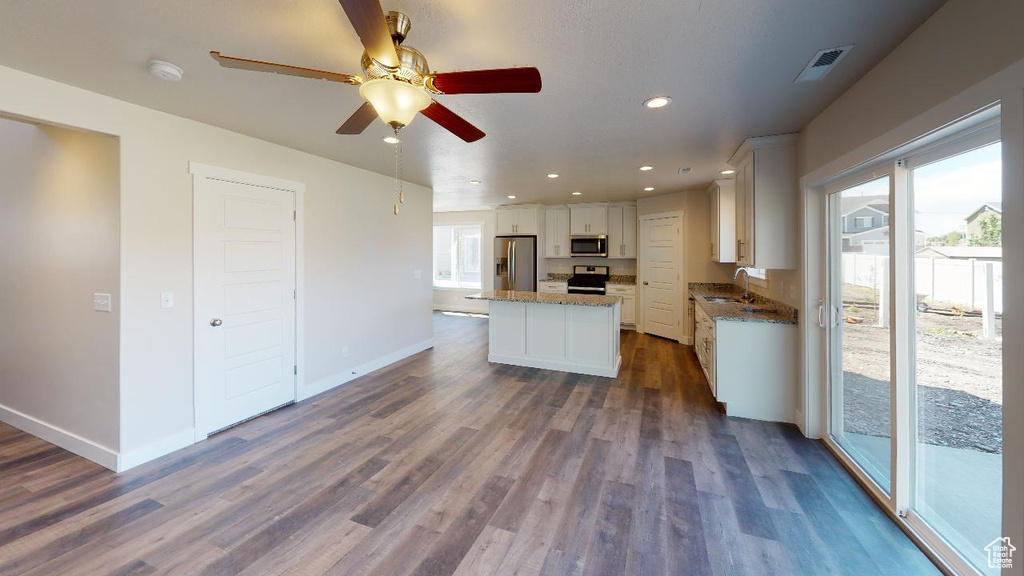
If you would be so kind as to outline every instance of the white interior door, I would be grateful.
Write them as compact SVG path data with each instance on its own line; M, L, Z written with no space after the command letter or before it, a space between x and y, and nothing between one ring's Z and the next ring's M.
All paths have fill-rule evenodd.
M194 254L195 261L194 294L195 396L197 438L295 400L296 344L296 250L295 191L215 178L199 174L195 181Z
M640 287L643 306L642 314L643 332L680 341L683 337L681 308L683 300L681 286L682 254L681 217L673 216L645 219L641 221Z

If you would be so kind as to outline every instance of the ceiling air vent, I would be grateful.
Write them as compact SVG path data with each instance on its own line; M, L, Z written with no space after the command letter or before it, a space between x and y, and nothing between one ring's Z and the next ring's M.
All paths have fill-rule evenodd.
M822 79L830 73L854 47L853 45L845 46L821 50L814 55L806 66L795 80L794 83L800 83L817 81Z

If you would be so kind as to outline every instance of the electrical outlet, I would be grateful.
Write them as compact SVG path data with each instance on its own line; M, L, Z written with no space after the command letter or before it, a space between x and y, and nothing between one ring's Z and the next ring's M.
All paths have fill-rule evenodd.
M343 348L342 346L342 358L348 358L350 355L350 350L348 346L344 346Z
M161 309L167 309L174 307L174 297L173 292L162 292L160 296L161 296Z
M416 279L421 279L422 277L422 270L418 269L413 272L413 278Z

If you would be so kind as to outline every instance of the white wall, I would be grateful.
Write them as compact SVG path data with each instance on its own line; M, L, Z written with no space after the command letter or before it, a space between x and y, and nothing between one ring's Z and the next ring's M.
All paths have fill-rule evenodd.
M1004 283L1008 287L1024 285L1024 44L1020 37L1020 22L1024 21L1024 3L1019 0L950 0L893 52L804 129L800 145L801 183L810 192L805 195L805 260L802 275L806 289L800 311L811 314L821 294L820 202L811 187L835 174L854 167L998 100L1002 105ZM1003 330L1004 425L1003 534L1015 542L1024 541L1024 409L1024 337L1024 300L1012 289L1005 292ZM824 402L820 330L805 325L803 335L807 368L809 410ZM1024 574L1024 562L1015 562L1008 574ZM809 421L812 433L820 433L821 420Z
M110 293L115 304L119 297L118 196L118 139L86 132L0 119L0 188L3 207L0 211L0 379L0 416L33 431L39 426L58 428L114 455L119 448L118 384L119 374L118 341L119 307L115 305L111 313L93 311L93 293Z
M484 291L493 290L494 280L493 274L494 262L493 250L496 225L496 217L494 209L481 211L439 212L433 214L433 225L482 224L481 239L481 247L482 287ZM477 300L466 300L465 296L482 290L471 290L443 288L434 288L433 293L433 309L438 310L483 313L488 312L488 302ZM432 267L428 274L432 275Z
M190 161L305 182L305 293L305 356L300 358L300 396L346 380L359 371L430 344L432 338L430 270L431 190L405 183L406 201L400 217L391 215L394 185L390 178L260 140L152 110L0 66L0 112L120 136L121 148L121 406L120 451L133 463L182 445L193 429L192 328L192 180L187 169ZM160 292L175 292L175 308L160 309ZM351 356L342 359L341 346L350 346Z

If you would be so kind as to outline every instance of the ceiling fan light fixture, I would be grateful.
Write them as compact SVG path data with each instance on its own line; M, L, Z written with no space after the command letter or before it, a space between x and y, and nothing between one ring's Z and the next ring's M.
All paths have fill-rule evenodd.
M381 120L390 126L400 128L408 125L415 118L416 114L427 108L432 103L432 98L424 89L407 82L387 78L371 80L363 83L359 89L360 95L373 106Z

